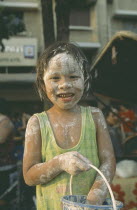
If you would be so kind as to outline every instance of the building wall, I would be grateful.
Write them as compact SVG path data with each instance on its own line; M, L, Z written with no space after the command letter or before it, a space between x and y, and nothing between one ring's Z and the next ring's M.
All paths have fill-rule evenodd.
M109 26L109 37L110 37L116 33L117 31L124 30L131 31L137 33L137 1L135 0L130 0L132 1L126 0L113 0L113 3L109 4L108 5L108 12Z
M37 0L16 0L18 1L14 0L4 0L4 2L17 2L15 3L20 2L18 3L23 2L30 3L28 2L36 3L39 1Z
M115 0L114 3L116 7L116 9L129 10L136 10L137 8L137 1L135 0L129 0L131 1L127 0Z
M38 52L40 52L44 50L44 46L43 33L42 20L40 11L41 11L40 7L38 11L25 11L24 14L24 19L26 27L27 35L26 33L27 37L36 37L38 42Z
M37 104L41 104L40 99L36 91L36 88L34 88L34 81L30 81L34 78L34 73L31 73L34 68L35 70L35 66L37 61L33 63L33 65L29 64L29 58L26 63L25 59L24 62L24 66L16 63L11 66L5 66L4 68L0 65L0 69L4 69L2 74L2 70L0 70L1 74L0 75L1 80L0 81L0 97L3 98L7 99L11 104L13 111L18 110L23 108L23 107L26 108L33 105L33 102ZM5 0L1 2L0 1L1 4L5 4L9 10L10 11L19 11L24 13L24 19L25 27L26 31L17 36L13 36L18 40L22 40L20 45L22 48L23 44L25 45L29 45L29 39L34 40L33 39L37 41L37 45L36 46L38 55L43 51L44 47L42 22L40 1L38 0L17 0L19 1L11 0ZM14 74L13 75L14 70L14 66L18 73ZM10 52L8 57L11 56L12 58L12 52L11 54ZM17 42L12 42L13 44L11 45L17 44ZM20 73L23 71L22 66L24 70L24 74ZM24 101L24 106L21 107L21 105ZM4 54L0 54L1 59ZM32 60L30 57L30 62L32 62ZM6 42L11 40L5 40ZM24 40L27 39L27 42ZM14 54L15 56L15 52L13 52ZM37 56L34 57L37 58ZM25 74L26 71L26 76ZM32 41L31 42L32 45Z
M97 22L97 18L96 7L97 6L93 5L89 8L90 18L89 22L90 22L88 27L81 26L81 27L74 26L73 29L71 26L70 29L70 41L79 42L92 42L94 43L99 42L98 31Z
M107 29L108 31L107 26L107 9L106 0L101 0L103 1L97 1L96 7L97 21L98 19L97 24L97 28L100 44L101 42L101 48L103 48L106 43L108 39L107 38Z

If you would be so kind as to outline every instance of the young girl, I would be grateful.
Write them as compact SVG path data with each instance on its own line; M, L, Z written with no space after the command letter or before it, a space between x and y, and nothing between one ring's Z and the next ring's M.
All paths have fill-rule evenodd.
M70 175L74 175L72 184L73 188L73 194L87 195L87 202L97 205L102 204L106 197L107 193L107 188L101 177L92 169L90 170L89 164L93 164L101 170L109 182L111 182L115 172L115 160L111 143L104 118L101 112L98 108L78 106L78 103L88 86L88 64L86 59L82 52L73 44L62 42L57 42L45 50L45 51L40 58L37 67L37 84L40 95L43 99L46 97L52 102L53 106L49 110L32 116L29 121L27 126L26 133L25 147L23 165L23 170L25 182L29 185L36 185L37 201L37 210L61 210L61 197L70 194L69 183L70 179Z

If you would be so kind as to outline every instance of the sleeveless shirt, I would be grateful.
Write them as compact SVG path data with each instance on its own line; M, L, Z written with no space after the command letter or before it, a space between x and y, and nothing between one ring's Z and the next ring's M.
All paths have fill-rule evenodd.
M99 167L99 161L97 145L96 138L96 131L94 122L92 116L90 107L81 107L82 124L81 129L81 135L78 144L72 148L68 149L63 149L58 146L56 142L54 134L49 120L46 112L38 113L40 114L35 114L39 120L41 133L42 143L42 162L48 161L52 159L56 156L66 152L72 151L76 151L80 153L87 158L97 167ZM67 172L63 172L57 176L49 182L45 184L37 185L36 188L37 206L37 210L62 210L61 202L61 198L65 195L69 195L70 193L69 184L70 180L70 176ZM91 169L91 170L83 172L73 177L72 189L73 195L87 195L95 179L96 173L95 169Z

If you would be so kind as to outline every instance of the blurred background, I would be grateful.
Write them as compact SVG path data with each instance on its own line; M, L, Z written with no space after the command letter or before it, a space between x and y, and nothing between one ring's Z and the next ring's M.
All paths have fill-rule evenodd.
M1 48L0 57L0 97L7 99L9 103L11 113L25 111L31 114L42 109L42 104L36 91L34 86L35 78L35 67L38 56L42 53L44 49L56 40L68 40L78 44L86 55L91 65L94 60L99 51L100 51L115 33L120 30L127 30L137 32L137 1L135 0L76 0L66 0L68 1L60 0L17 0L19 1L11 0L0 0L0 50Z

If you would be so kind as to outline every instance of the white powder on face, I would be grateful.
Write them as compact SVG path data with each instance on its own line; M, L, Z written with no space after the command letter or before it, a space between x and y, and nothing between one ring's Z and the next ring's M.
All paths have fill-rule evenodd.
M47 68L45 71L44 77L43 77L45 85L45 90L47 93L47 95L50 100L53 104L58 103L58 107L62 107L62 101L58 99L57 95L62 92L65 91L71 92L75 94L74 100L70 101L68 106L66 102L65 108L70 108L77 104L81 97L82 97L84 89L84 78L83 73L77 62L72 56L65 53L62 53L57 55L51 59ZM64 109L64 105L63 103L63 107ZM73 78L74 76L74 80Z
M84 78L82 70L80 68L78 63L77 62L72 56L65 53L60 53L62 54L58 54L50 60L49 64L46 70L45 69L44 80L46 80L50 77L51 77L56 74L55 73L63 75L74 74L72 73L76 74L81 77L81 78L84 83Z
M60 89L64 87L71 88L73 87L73 84L70 82L64 82L63 84L59 85L58 86L59 90Z
M50 60L49 65L49 72L51 68L52 70L52 64L53 66L56 62L57 67L60 69L62 69L62 74L67 75L65 74L76 73L83 77L84 80L82 69L81 71L81 69L78 63L71 55L65 53L61 53L59 54L58 54Z

